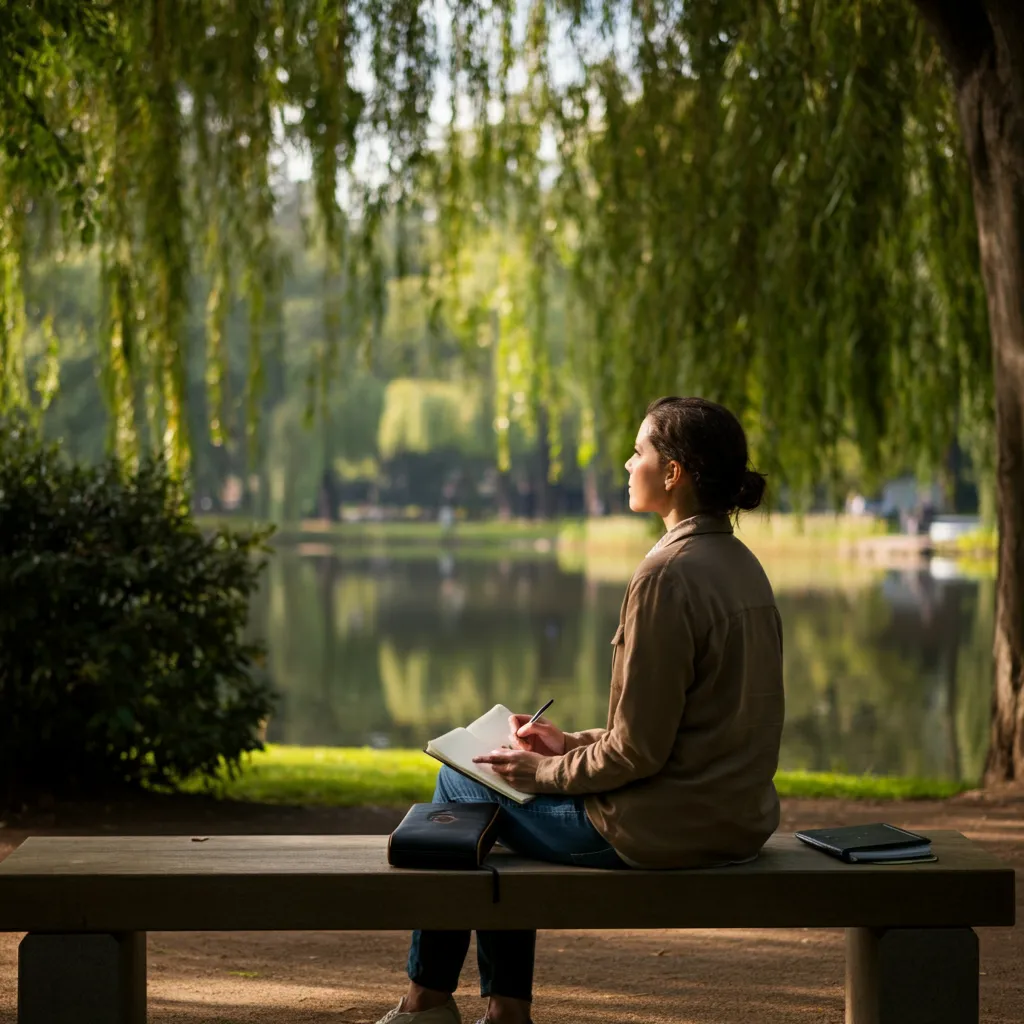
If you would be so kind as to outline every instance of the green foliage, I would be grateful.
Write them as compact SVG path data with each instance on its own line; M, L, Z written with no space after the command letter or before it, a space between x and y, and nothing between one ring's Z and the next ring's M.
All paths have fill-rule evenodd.
M292 385L276 403L266 402L269 432L264 461L269 491L269 504L263 513L276 522L292 522L315 511L312 505L324 472L331 471L343 476L349 467L376 467L377 435L385 386L376 378L364 373L354 373L330 388L326 399L312 418L309 409L309 397L304 387Z
M482 422L480 397L476 388L455 382L396 379L387 385L379 429L378 448L383 458L390 459L399 454L412 453L420 454L445 449L475 454L486 451L487 433Z
M639 396L678 389L718 398L740 413L750 432L756 461L805 500L815 483L839 472L842 442L853 441L870 475L919 459L934 469L962 422L990 437L990 416L980 413L991 390L986 322L967 172L960 150L953 102L937 47L905 3L834 4L816 14L805 3L687 7L674 32L664 33L660 4L638 26L638 64L606 70L602 81L606 125L577 156L581 173L594 180L594 203L582 204L571 181L556 190L582 240L574 265L589 303L584 321L598 338L615 423L626 421ZM632 72L639 72L642 89L632 100Z
M262 563L252 556L263 549L267 531L240 533L219 530L206 538L189 519L182 491L159 462L146 461L132 474L113 459L94 469L67 463L18 417L0 420L0 798L9 799L35 790L85 793L127 785L173 786L187 776L208 776L261 745L256 730L273 705L267 684L252 673L262 648L241 639Z
M280 346L280 310L274 301L284 270L274 229L277 160L285 143L309 156L315 210L306 227L321 260L320 327L308 378L324 387L350 352L371 359L389 308L388 278L423 277L430 323L454 329L469 356L494 355L494 423L542 431L557 476L562 421L571 403L582 412L581 430L617 456L649 396L677 389L718 397L741 412L760 464L803 499L823 477L840 477L848 442L870 476L895 468L938 469L954 435L969 448L982 475L991 472L991 366L970 191L945 64L908 0L688 4L454 0L439 6L403 0L332 4L309 0L262 4L50 1L0 6L0 54L15 55L0 108L0 358L4 402L25 402L25 257L54 233L58 250L97 232L104 386L116 412L112 436L121 451L161 450L183 464L191 444L182 406L205 408L199 427L218 443L225 421L240 407L254 445L259 439L259 396L274 386L264 362ZM465 255L488 232L507 241L497 283L463 286L476 267ZM187 320L187 285L201 274L206 312L198 345ZM233 365L224 326L239 314L248 326L246 358ZM204 403L185 388L186 367L201 352L207 371ZM432 99L444 99L452 114L445 124L431 124ZM430 241L419 231L425 216L437 227Z
M240 773L223 773L216 791L226 798L268 803L314 806L400 806L431 800L438 768L437 763L417 750L373 750L366 748L334 748L269 745L265 751L247 758ZM798 772L779 772L774 781L782 797L803 797L883 800L902 799L937 799L952 796L971 788L970 784L957 781ZM197 780L185 787L196 792L207 789L204 782Z
M494 477L497 454L490 423L497 398L492 351L479 345L474 359L461 356L453 334L441 323L430 330L422 279L411 277L387 281L388 307L372 352L357 351L354 340L344 335L345 355L333 380L318 376L324 343L321 291L322 250L304 251L294 207L283 206L275 219L275 234L291 269L279 292L280 335L265 362L265 386L256 403L256 433L247 433L246 418L252 411L245 396L249 339L245 304L235 303L224 319L221 339L228 362L219 412L207 400L208 374L203 343L205 316L202 279L193 291L186 327L191 354L187 377L193 451L190 469L193 495L205 511L216 510L228 480L241 480L249 492L243 495L245 512L281 523L325 513L328 497L321 492L326 474L333 472L343 488L342 502L409 503L403 492L412 491L414 504L431 505L430 491L442 473L458 467L465 482ZM27 295L30 311L25 340L27 376L39 380L48 366L44 309L61 339L60 386L40 420L47 436L59 440L69 454L94 463L102 457L110 421L100 391L104 369L88 331L95 330L99 314L96 260L85 253L61 260L39 258L32 266ZM456 421L468 414L479 417L453 449L448 434L435 432L387 460L377 448L385 388L394 380L466 399L471 404L463 410L448 402ZM521 392L512 399L512 422L504 437L519 476L528 475L531 488L540 486L547 465L546 439L526 430ZM580 488L575 456L579 417L571 409L561 422L566 465L560 477L564 489ZM476 249L481 257L475 274L465 282L482 293L499 282L494 265L500 242L493 238ZM472 491L457 497L479 507L494 503ZM410 482L399 496L389 482L405 476ZM216 444L205 418L208 413L216 418ZM442 444L437 456L423 444ZM139 434L149 448L148 426Z

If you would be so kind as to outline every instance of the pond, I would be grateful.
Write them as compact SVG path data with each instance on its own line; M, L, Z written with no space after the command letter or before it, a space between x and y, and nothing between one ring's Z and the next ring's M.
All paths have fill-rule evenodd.
M268 727L268 741L304 745L414 747L500 703L519 711L532 711L553 696L551 715L565 729L588 728L605 722L613 634L629 572L531 551L375 549L278 545L253 608L251 628L269 646L266 669L281 699ZM781 767L791 769L975 779L981 774L988 736L994 580L962 577L950 563L888 571L813 561L803 567L765 560L784 622L787 713Z

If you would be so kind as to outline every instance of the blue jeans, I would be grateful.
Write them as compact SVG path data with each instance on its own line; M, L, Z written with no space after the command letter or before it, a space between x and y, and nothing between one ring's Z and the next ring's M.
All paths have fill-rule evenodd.
M627 866L587 818L582 797L540 795L522 806L445 766L439 772L433 802L497 802L503 809L499 820L498 841L522 855L550 862L601 868L621 868ZM498 995L531 1001L536 931L477 931L477 946L482 996ZM470 931L416 930L412 936L407 969L409 979L423 987L447 993L455 992L470 943Z

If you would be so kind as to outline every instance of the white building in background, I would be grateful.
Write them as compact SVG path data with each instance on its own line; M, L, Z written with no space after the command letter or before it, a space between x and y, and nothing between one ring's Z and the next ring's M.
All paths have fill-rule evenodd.
M915 534L926 533L933 542L947 542L980 529L980 518L976 515L962 515L946 511L948 504L943 490L938 483L921 483L912 475L908 474L885 483L878 499L869 500L860 494L851 495L846 504L846 512L851 515L869 515L898 520L902 531Z
M896 515L901 518L929 508L935 513L943 512L947 504L942 489L938 483L922 484L911 474L891 480L883 486L880 503L879 514L887 517Z

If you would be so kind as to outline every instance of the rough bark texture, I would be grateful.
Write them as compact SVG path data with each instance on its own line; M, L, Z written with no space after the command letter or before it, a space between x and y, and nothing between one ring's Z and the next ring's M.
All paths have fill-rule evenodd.
M994 643L995 675L990 746L985 774L985 785L1024 781L1024 4L1019 0L918 0L918 5L940 41L952 69L968 158L971 168L983 274L986 288L993 354L997 451L997 498L999 537L996 623Z

